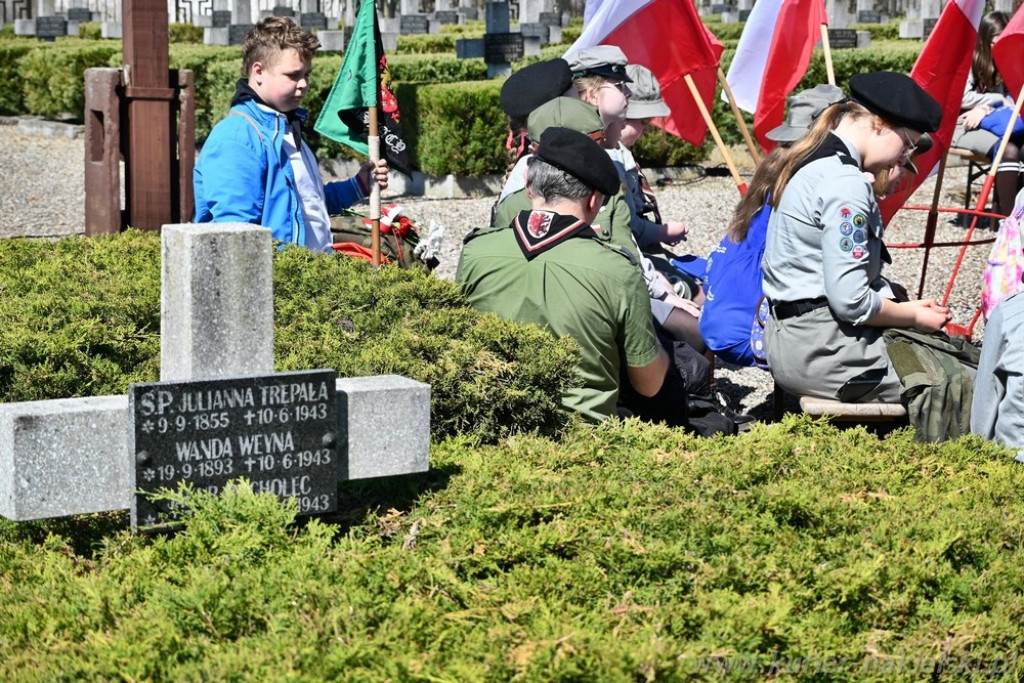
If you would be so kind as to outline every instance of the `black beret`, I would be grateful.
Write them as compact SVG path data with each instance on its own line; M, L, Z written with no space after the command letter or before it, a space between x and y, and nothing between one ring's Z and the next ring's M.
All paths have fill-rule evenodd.
M895 72L874 72L854 75L849 82L851 98L888 123L921 132L933 132L938 129L942 114L942 108L925 90L912 79L904 74Z
M616 195L620 188L620 179L614 164L605 150L586 134L563 127L549 127L542 133L535 157L573 176L588 187L599 191L606 196Z
M565 59L558 58L531 64L512 74L504 83L500 92L500 106L507 115L516 119L526 118L537 107L565 93L572 84L572 74Z

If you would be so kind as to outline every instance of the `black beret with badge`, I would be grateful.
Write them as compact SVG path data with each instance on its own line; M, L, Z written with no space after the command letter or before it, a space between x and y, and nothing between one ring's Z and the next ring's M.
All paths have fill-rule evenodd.
M501 89L499 99L502 110L509 116L515 119L525 118L534 110L541 105L564 94L572 85L572 73L566 60L558 58L534 63L515 72L506 80Z
M563 127L549 127L541 136L535 157L573 176L588 187L596 190L607 196L615 195L620 190L620 179L614 164L606 152L592 139L586 134Z
M923 88L907 75L895 72L881 71L863 74L857 74L850 78L849 87L851 98L888 123L897 126L901 126L920 132L935 132L941 123L942 107Z

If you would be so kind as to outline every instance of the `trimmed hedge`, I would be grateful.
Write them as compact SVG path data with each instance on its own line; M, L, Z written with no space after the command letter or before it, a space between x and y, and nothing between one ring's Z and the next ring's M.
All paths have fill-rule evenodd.
M1024 551L1024 471L1006 451L972 437L938 446L914 443L909 429L881 441L860 427L846 431L794 417L739 437L702 439L663 427L611 421L595 429L576 428L561 442L522 436L483 449L465 438L433 445L429 474L342 484L339 514L297 524L295 507L235 485L221 496L172 496L188 506L183 531L169 536L135 536L124 530L125 514L17 525L0 519L0 677L6 680L601 681L777 681L875 683L894 681L1019 681L1024 672L1024 597L1020 591Z
M487 81L484 60L460 60L451 55L397 55L389 56L414 166L433 175L502 173L506 169L505 118L498 104L501 81ZM82 73L88 66L120 66L120 41L92 42L68 38L54 45L22 40L0 40L0 111L7 113L30 113L48 116L80 115L83 105ZM240 49L184 44L171 46L171 67L192 69L196 75L196 139L200 146L212 127L226 114L239 75ZM910 72L922 44L915 41L877 42L868 50L839 50L832 52L837 83L842 87L854 73L883 69ZM651 168L702 163L714 145L710 135L699 148L654 130L637 144L634 153L640 163ZM315 59L313 82L305 103L312 122L316 119L342 61L341 54L324 54ZM742 137L726 103L716 96L711 113L715 123L727 144L742 144ZM352 150L320 137L309 125L307 140L322 158L351 158L357 156ZM826 81L823 53L818 49L798 90ZM545 46L543 56L549 58L560 55L566 46ZM722 69L727 71L735 50L729 47L723 52Z
M454 284L417 271L387 267L376 271L361 261L290 247L274 254L276 368L281 371L323 367L336 368L341 376L399 374L432 384L432 429L435 437L467 433L488 443L519 432L559 433L572 418L559 404L564 390L579 381L573 369L579 348L570 338L558 340L539 328L515 324L472 311ZM156 381L159 374L160 295L160 242L157 234L128 231L115 237L69 238L53 242L0 239L0 389L0 402L124 393L130 383Z

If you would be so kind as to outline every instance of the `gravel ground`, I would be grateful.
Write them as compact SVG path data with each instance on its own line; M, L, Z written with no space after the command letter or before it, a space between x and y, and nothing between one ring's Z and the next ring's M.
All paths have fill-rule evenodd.
M23 132L17 125L0 125L0 143L6 151L0 166L0 237L56 237L79 234L84 231L84 140L49 137ZM691 235L675 251L705 256L719 243L739 194L730 176L718 168L709 168L706 173L695 173L664 183L657 191L663 216L687 222ZM384 201L396 201L405 208L405 213L425 226L434 220L446 229L437 276L453 278L464 233L487 222L493 197L452 200L433 200L416 197L389 197L386 192ZM721 389L741 409L765 420L771 416L771 379L765 371L720 365L715 374ZM955 321L967 326L978 304L982 272L989 246L976 246L968 249L950 301ZM891 249L894 263L885 271L892 280L905 284L912 295L916 293L923 264L923 249ZM960 252L959 248L933 249L923 294L941 298ZM914 243L922 241L928 212L902 210L887 229L887 243ZM956 207L963 205L966 167L947 168L940 205ZM957 243L963 239L966 230L952 223L948 214L939 214L936 241ZM934 178L925 182L907 205L928 205L934 192ZM992 237L994 233L981 229L975 238ZM979 320L974 339L983 335L983 323ZM748 179L751 170L740 169Z

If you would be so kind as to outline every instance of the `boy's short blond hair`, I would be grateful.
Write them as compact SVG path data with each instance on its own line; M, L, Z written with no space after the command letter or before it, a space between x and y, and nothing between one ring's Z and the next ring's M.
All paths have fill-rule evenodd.
M253 65L257 62L271 65L281 51L295 49L303 60L311 62L316 52L321 46L317 38L311 33L297 25L291 18L272 16L261 21L248 32L243 47L242 78L248 78Z

